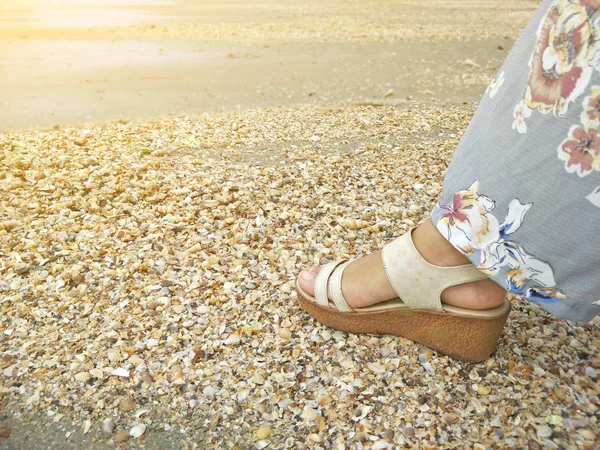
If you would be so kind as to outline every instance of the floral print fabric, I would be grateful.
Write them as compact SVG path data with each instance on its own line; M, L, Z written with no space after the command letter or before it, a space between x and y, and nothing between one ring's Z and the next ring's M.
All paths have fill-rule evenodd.
M544 0L490 86L460 144L446 175L443 194L432 214L432 220L440 232L481 270L509 291L541 304L554 315L576 321L590 320L600 312L600 0Z
M600 2L593 0L561 0L552 2L537 33L537 40L529 64L530 70L524 99L527 106L532 109L536 109L545 114L552 112L557 116L564 116L568 110L569 104L582 94L591 77L595 63L595 57L599 47L600 27L596 17Z
M529 73L524 98L515 106L513 128L523 135L527 132L526 119L530 117L532 110L536 109L545 114L551 113L560 118L568 112L569 104L575 101L583 93L591 79L594 70L598 70L600 43L600 0L556 0L550 6L537 32L537 39L529 64ZM588 97L583 100L584 109L581 115L581 124L574 124L569 130L568 135L558 148L558 158L564 161L566 171L583 177L595 170L600 170L600 138L598 134L600 114L600 86L593 86Z
M583 125L573 125L569 131L567 139L560 144L558 151L558 157L565 162L565 170L570 173L575 173L581 177L587 176L594 170L600 170L600 138L598 135L598 129L594 127L590 128Z
M554 302L566 298L557 288L552 267L546 262L538 259L527 253L521 245L509 239L510 235L520 228L527 212L534 204L523 204L517 199L511 200L505 220L501 224L491 212L495 206L495 202L489 198L478 193L479 182L475 181L467 190L460 191L454 195L453 205L438 205L445 212L437 220L437 230L465 254L470 255L477 253L476 264L479 270L491 276L501 273L505 279L505 286L507 290L533 300L545 302Z

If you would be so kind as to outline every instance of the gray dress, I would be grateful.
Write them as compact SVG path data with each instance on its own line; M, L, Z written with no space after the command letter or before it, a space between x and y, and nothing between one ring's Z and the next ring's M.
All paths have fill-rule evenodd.
M554 315L575 321L590 321L600 310L600 0L544 0L529 23L486 93L459 145L446 175L443 193L432 214L432 220L438 230L482 271L511 292L540 303Z

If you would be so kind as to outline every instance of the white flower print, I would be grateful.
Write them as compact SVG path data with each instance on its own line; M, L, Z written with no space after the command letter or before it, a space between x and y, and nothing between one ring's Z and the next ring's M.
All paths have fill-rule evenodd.
M436 224L438 231L448 239L454 246L465 254L474 254L478 252L479 262L476 267L489 276L503 275L509 291L535 301L550 303L564 299L565 295L558 289L552 266L528 253L516 242L509 240L511 235L520 228L528 211L532 208L533 203L522 204L518 199L514 199L509 203L507 216L501 224L491 212L496 207L493 200L479 193L479 182L475 181L467 190L460 191L454 195L451 205L439 205L443 212Z
M496 238L498 231L498 221L490 212L495 206L493 201L487 197L478 194L479 182L477 179L467 190L460 191L454 195L452 205L439 205L444 213L437 222L437 230L464 254L470 254L477 250L485 247Z
M495 77L490 85L487 90L489 91L489 97L492 98L496 95L500 88L503 84L505 80L504 77L504 71L502 71L499 75Z
M590 194L586 196L586 199L592 203L595 206L600 208L600 186L597 186Z
M522 101L515 107L513 114L514 120L512 125L512 129L516 129L520 134L525 134L527 131L527 126L525 120L531 116L532 112L530 108Z

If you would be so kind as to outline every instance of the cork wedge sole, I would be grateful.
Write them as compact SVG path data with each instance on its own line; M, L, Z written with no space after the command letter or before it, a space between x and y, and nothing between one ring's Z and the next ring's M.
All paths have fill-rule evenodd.
M503 306L495 309L493 314L485 314L485 312L464 310L462 315L459 308L452 308L455 312L442 312L412 309L405 307L365 311L366 307L352 312L340 312L334 309L321 306L297 285L296 288L301 306L318 321L335 329L352 333L381 334L390 334L402 337L424 345L443 354L471 362L481 362L488 358L494 350L510 311L510 303L506 298Z

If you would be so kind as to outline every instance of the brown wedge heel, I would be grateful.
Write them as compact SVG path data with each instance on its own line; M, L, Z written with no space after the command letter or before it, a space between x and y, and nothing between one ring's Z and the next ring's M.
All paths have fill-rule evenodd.
M391 334L403 337L427 346L446 355L472 362L480 362L489 357L494 350L510 311L510 302L506 298L503 305L489 310L470 310L441 304L441 292L448 287L487 278L473 266L469 265L448 268L431 265L421 257L412 243L411 231L384 247L382 257L387 276L399 297L365 308L351 309L344 298L341 289L341 281L344 269L351 262L333 262L322 267L315 281L315 297L302 290L296 280L296 287L301 306L318 321L333 328L352 333Z

